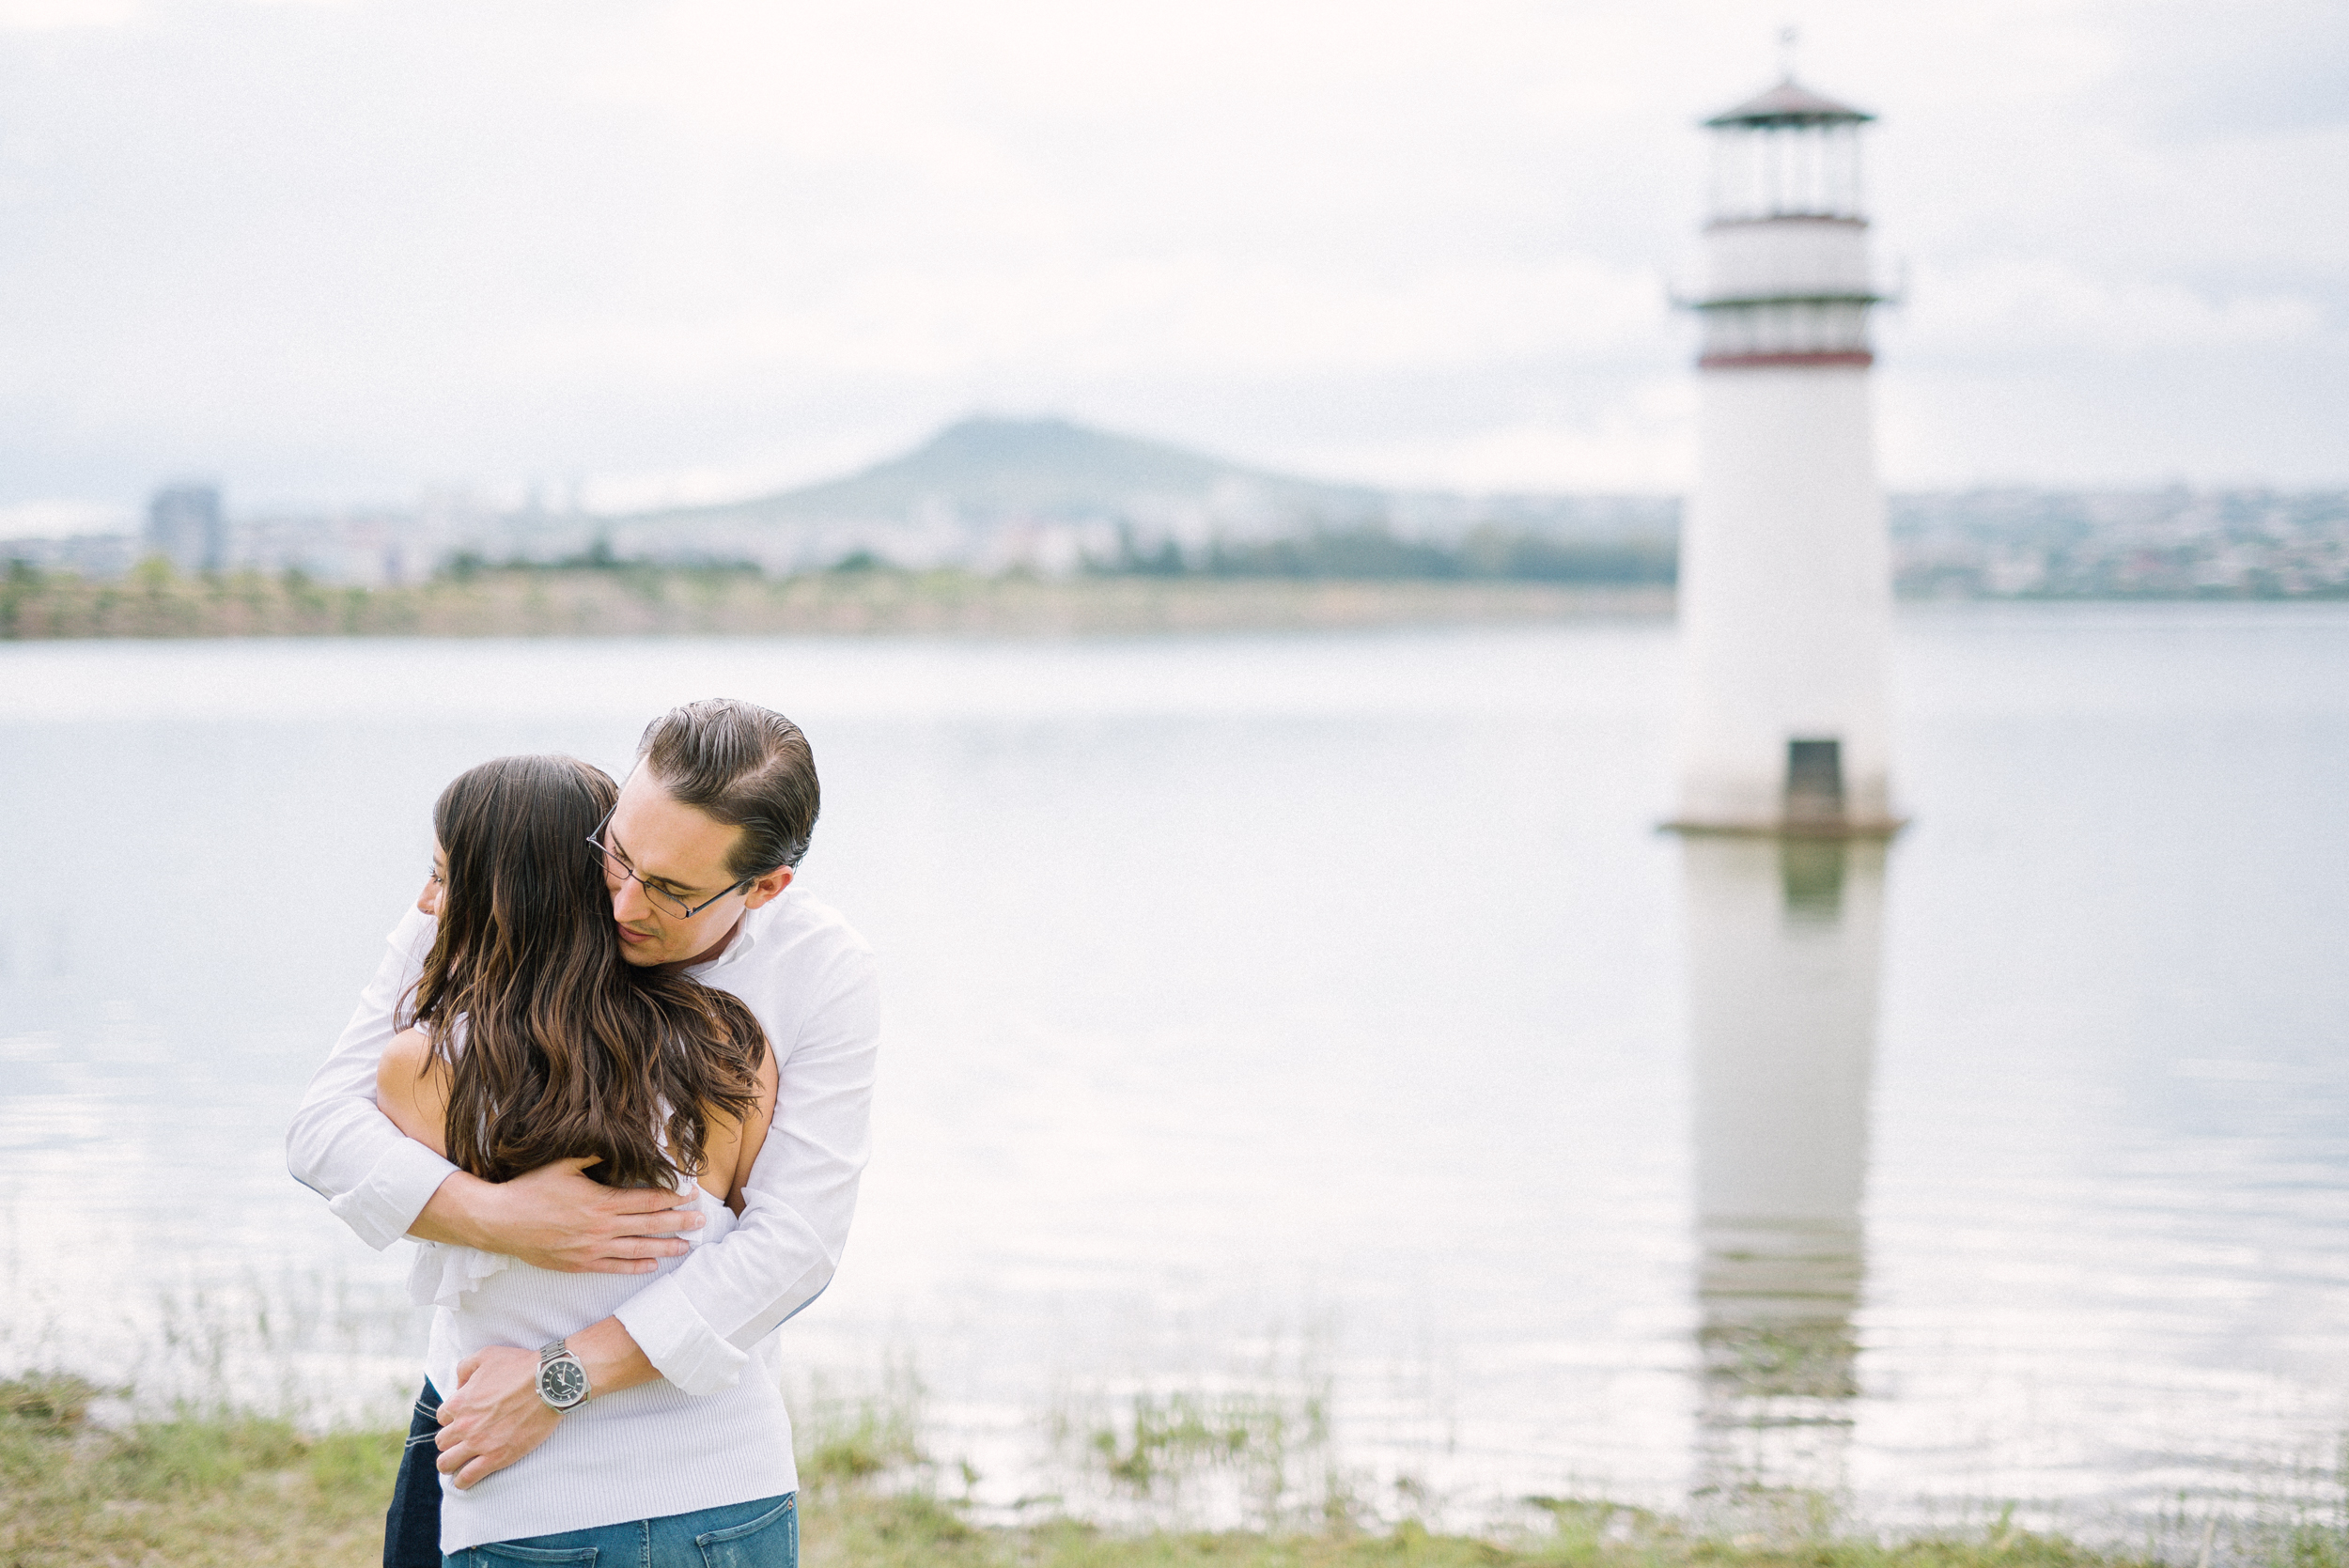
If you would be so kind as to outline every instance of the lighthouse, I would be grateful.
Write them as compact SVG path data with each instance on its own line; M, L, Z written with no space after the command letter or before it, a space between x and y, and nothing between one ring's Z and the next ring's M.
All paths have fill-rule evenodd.
M1702 320L1698 477L1681 533L1680 605L1684 677L1676 829L1865 837L1889 835L1898 825L1890 786L1885 689L1890 611L1890 554L1872 436L1870 309L1885 298L1872 283L1860 177L1860 133L1873 116L1812 91L1788 76L1772 88L1704 122L1713 138L1713 176L1701 291L1686 303Z

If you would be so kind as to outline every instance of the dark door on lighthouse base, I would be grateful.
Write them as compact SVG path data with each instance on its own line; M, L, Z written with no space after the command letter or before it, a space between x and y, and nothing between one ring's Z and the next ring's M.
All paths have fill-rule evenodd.
M1786 820L1791 823L1831 824L1843 821L1845 809L1839 738L1797 738L1789 740L1784 803Z

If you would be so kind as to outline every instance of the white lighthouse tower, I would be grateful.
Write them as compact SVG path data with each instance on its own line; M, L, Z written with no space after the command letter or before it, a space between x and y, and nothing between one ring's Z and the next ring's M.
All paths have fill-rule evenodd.
M1680 610L1685 672L1679 798L1673 826L1691 830L1883 836L1897 827L1889 784L1885 682L1890 612L1890 555L1871 430L1869 309L1883 299L1871 280L1860 185L1860 130L1873 116L1799 85L1790 74L1776 86L1706 121L1716 146L1703 291L1688 303L1702 318L1699 474L1681 536Z

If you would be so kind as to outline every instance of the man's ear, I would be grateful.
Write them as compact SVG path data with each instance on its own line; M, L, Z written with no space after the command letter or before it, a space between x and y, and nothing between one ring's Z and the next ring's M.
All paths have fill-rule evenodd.
M745 891L744 907L747 910L757 908L778 897L792 882L796 875L795 868L785 866L766 874L752 882Z

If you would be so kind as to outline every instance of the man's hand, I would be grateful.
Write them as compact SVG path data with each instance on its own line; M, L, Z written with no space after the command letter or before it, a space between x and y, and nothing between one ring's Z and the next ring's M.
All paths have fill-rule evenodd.
M689 1247L676 1233L703 1227L706 1219L692 1208L677 1208L676 1194L654 1188L617 1188L601 1186L582 1173L595 1157L562 1159L504 1183L490 1183L461 1172L447 1176L411 1228L411 1234L424 1239L467 1245L558 1272L651 1273L660 1259L681 1255Z
M486 1348L459 1363L457 1390L440 1405L437 1469L453 1477L456 1487L465 1489L528 1454L551 1436L563 1415L546 1405L536 1390L539 1363L536 1351L502 1346ZM660 1375L617 1318L612 1316L568 1337L565 1343L588 1373L590 1399L650 1381Z
M465 1358L458 1368L458 1389L439 1406L436 1469L451 1477L457 1489L464 1490L527 1455L550 1436L563 1417L537 1393L537 1354L515 1347L490 1347Z

